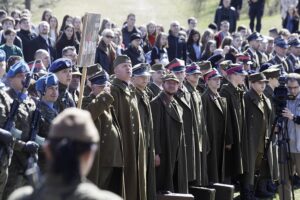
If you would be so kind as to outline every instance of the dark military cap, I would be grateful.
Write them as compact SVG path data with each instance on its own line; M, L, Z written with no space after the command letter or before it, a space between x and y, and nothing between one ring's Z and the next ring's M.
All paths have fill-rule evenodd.
M90 112L81 109L75 108L67 108L62 112L52 121L49 132L48 139L68 139L72 141L75 141L87 143L99 143L99 134L91 116Z
M218 55L214 55L209 58L208 59L209 62L210 60L212 67L216 67L216 65L220 63L220 62L224 60L224 57L220 54L216 54Z
M113 67L115 68L116 67L120 64L126 63L130 63L131 65L131 59L126 55L121 55L117 56L113 63Z
M141 35L138 33L135 33L131 34L130 38L130 42L136 39L141 39Z
M289 46L286 40L282 38L279 37L274 40L275 45L281 48L287 49Z
M300 48L300 40L296 38L291 40L287 43L291 46L292 47Z
M240 53L236 55L236 58L241 62L244 64L253 64L253 61L252 63L251 58L248 53Z
M210 61L202 61L197 63L200 68L200 70L208 70L212 69L212 66Z
M270 68L263 71L263 72L267 79L272 78L279 78L280 76L280 69L278 68Z
M270 29L269 30L270 33L274 33L278 34L278 29L274 27Z
M96 74L89 78L89 80L91 83L92 84L101 85L105 85L109 80L109 76L105 70L103 70L96 73Z
M151 69L154 71L158 71L165 70L164 67L164 65L162 64L155 64L151 66Z
M98 72L103 70L102 66L98 63L95 64L88 67L87 68L87 75L90 76Z
M51 65L49 69L50 72L55 73L64 69L71 68L72 68L72 61L70 59L66 58L60 58L56 60L51 64Z
M51 73L48 73L50 74L44 76L40 78L36 81L35 86L36 91L41 92L39 93L44 94L47 88L49 87L58 85L59 82L58 79L55 74Z
M169 63L164 67L170 71L175 72L180 72L185 71L185 64L183 60L176 58L174 59Z
M0 51L0 62L6 61L6 55L5 51L1 50Z
M81 72L80 71L78 66L74 65L73 67L72 65L72 75L82 76Z
M249 81L252 82L257 82L259 81L268 82L268 81L263 73L259 72L261 73L258 72L256 73L250 74L249 77Z
M244 75L248 75L248 73L244 70L243 65L239 64L231 64L230 66L226 71L227 75L235 74Z
M172 73L169 73L165 75L162 79L164 82L167 81L171 80L175 81L179 83L179 81L177 77Z
M186 66L186 74L191 74L189 75L194 74L201 74L200 68L197 64L193 62L194 63L189 64L191 65Z
M10 68L6 75L7 78L11 78L15 76L19 73L29 73L30 71L29 67L25 61L23 60L20 61L16 63L12 66Z
M203 75L203 77L206 83L208 80L209 80L213 78L222 78L222 76L218 71L218 70L214 68L212 69Z
M219 64L219 66L220 68L226 71L229 67L230 69L230 65L232 64L232 61L230 60L225 60L223 61Z
M151 72L154 72L151 69L150 65L146 63L140 63L138 64L134 66L133 65L132 71L132 75L133 77L140 76L151 76Z
M263 39L261 35L259 34L261 33L255 32L254 32L247 37L248 42L249 42L253 40L262 40Z
M270 68L276 68L280 69L281 68L281 64L276 64L276 65L269 63L265 63L263 64L262 64L259 70L259 72L262 72Z

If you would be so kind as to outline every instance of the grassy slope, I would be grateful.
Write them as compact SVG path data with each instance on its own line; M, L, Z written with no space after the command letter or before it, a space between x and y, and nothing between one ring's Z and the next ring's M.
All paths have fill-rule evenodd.
M102 18L109 18L119 25L123 23L128 13L132 12L137 15L137 24L145 24L151 20L153 20L158 23L162 24L165 28L167 30L171 21L173 20L177 20L184 26L186 26L186 21L189 16L197 16L198 20L198 27L202 32L213 19L216 7L219 1L217 0L209 0L203 3L202 9L197 14L193 8L192 0L118 0L60 0L56 5L51 8L56 16L58 17L60 22L65 14L76 15L82 15L86 12L92 12L101 13ZM262 23L263 23L263 28L262 32L266 35L269 28L274 27L281 28L281 20L279 15L273 16L264 16ZM242 13L241 20L237 23L248 26L249 22L247 15L247 6L244 6L243 15ZM35 9L33 15L33 22L39 22L43 9ZM299 189L296 193L296 199L300 199L300 192ZM35 2L40 4L40 0L34 0Z

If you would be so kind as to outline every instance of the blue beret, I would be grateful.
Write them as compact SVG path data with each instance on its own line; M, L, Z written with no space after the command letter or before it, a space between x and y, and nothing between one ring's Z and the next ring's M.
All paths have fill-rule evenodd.
M56 60L51 64L51 65L49 69L50 72L55 73L64 69L71 68L72 68L72 61L70 59L66 58L60 58Z
M149 73L154 71L151 70L150 72L150 65L146 63L142 63L135 65L132 69L132 76L148 76L152 75Z
M98 72L93 76L89 78L89 80L91 83L92 84L101 85L105 85L109 80L109 76L105 70L101 70L103 71Z
M50 73L50 74L44 76L38 79L35 84L35 87L37 91L43 94L46 90L46 88L53 86L59 85L58 84L58 80L55 74Z
M294 39L289 41L288 44L291 46L298 48L300 47L300 40L296 38Z
M1 50L0 51L0 62L5 61L6 61L6 55L5 51Z
M11 78L15 76L19 73L29 73L30 71L30 69L26 62L23 60L20 61L16 63L12 66L10 68L6 75L6 77Z

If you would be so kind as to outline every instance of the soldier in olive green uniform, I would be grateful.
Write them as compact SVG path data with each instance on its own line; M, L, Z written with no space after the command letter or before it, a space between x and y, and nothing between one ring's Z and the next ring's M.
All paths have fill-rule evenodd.
M202 75L208 72L208 71L212 69L212 66L210 61L200 61L202 62L198 62L197 64L200 68L200 70L202 74ZM201 93L199 94L205 93L203 92L207 89L206 88L205 82L203 76L201 76L199 79L198 85L197 86L197 90Z
M108 75L104 70L97 73L88 80L91 82L91 88L92 90L91 94L83 99L83 108L89 111L99 132L100 136L100 147L96 154L94 163L90 172L87 178L90 180L100 188L111 191L120 195L122 195L123 186L123 162L122 141L122 137L115 113L112 103L114 101L113 97L109 94L110 87L108 81Z
M151 66L151 70L153 71L151 76L152 80L152 82L148 84L148 87L151 91L153 95L154 98L156 96L161 92L162 88L162 79L165 73L165 70L163 65L161 64L155 64Z
M20 61L12 66L9 70L6 76L8 79L10 88L7 92L12 99L17 99L21 102L19 106L17 114L15 117L15 127L20 130L23 130L19 140L18 138L14 143L14 152L12 158L11 164L9 168L9 175L3 197L5 200L7 197L14 189L26 185L28 181L25 176L25 172L27 167L27 160L29 155L32 154L37 153L38 148L38 144L32 141L29 141L30 137L30 128L33 113L36 108L35 102L28 96L26 91L22 91L24 87L23 84L27 73L29 73L29 67L24 61Z
M141 126L144 133L145 142L146 144L147 154L146 162L147 160L147 195L148 199L156 199L155 168L154 157L155 159L154 144L154 140L153 125L152 114L150 106L150 98L147 93L147 84L148 84L151 71L150 70L150 65L145 63L141 63L134 66L132 70L133 70L132 75L133 76L131 80L135 90L137 98L140 117L141 122Z
M120 200L121 198L111 192L99 190L94 184L87 182L85 178L94 160L97 149L97 144L99 141L99 135L89 112L74 108L68 108L54 119L49 132L48 141L44 146L45 153L49 166L49 170L44 180L39 185L39 187L35 188L28 186L19 189L10 195L9 200L25 200L29 199L38 200L57 200L61 199L68 200L104 200L108 199L115 200Z
M139 115L137 99L134 91L130 88L129 84L132 73L131 59L126 56L118 56L114 62L114 70L116 78L113 80L111 88L111 93L114 99L113 104L120 127L122 135L124 158L124 171L125 187L126 199L135 200L142 199L146 199L146 145L144 135L141 128L141 124Z
M62 112L65 108L74 107L75 107L75 102L71 94L68 90L69 84L71 83L72 77L72 62L70 59L66 58L61 58L56 60L50 65L49 72L55 73L59 81L59 96L55 104L54 103L54 107L58 112L58 113Z

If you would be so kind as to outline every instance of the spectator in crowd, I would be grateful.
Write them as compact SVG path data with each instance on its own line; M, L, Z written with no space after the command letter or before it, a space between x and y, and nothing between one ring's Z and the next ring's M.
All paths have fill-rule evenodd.
M12 11L10 15L11 15L12 18L16 20L16 19L20 19L21 17L21 11L17 9L16 9Z
M57 40L56 45L56 49L57 55L56 53L57 58L61 58L62 56L62 51L64 47L69 46L74 46L76 49L78 53L79 49L79 42L78 42L74 28L75 27L71 24L67 24L69 25L66 25L64 31Z
M49 31L49 35L51 43L52 46L55 47L56 42L58 38L58 21L56 17L55 16L51 16L49 20L50 29Z
M101 26L99 31L99 35L102 35L102 32L106 29L112 29L112 27L111 20L107 18L104 18L102 21Z
M231 0L231 1L230 5L236 9L237 14L238 18L237 16L238 20L242 9L243 4L243 0ZM222 4L222 0L220 0L220 5L219 3L220 7Z
M7 67L6 56L5 52L2 50L0 52L0 87L3 87L3 80L2 82L3 77L6 72Z
M65 30L65 26L68 25L72 24L73 22L73 17L67 14L67 15L64 16L62 22L60 29L60 34Z
M77 64L77 60L78 56L76 49L74 46L67 46L63 48L62 52L62 56L63 58L67 58L71 60L72 61L72 65L73 67Z
M26 62L30 62L32 60L29 60L31 51L30 50L30 44L31 40L32 40L37 37L37 34L32 31L30 25L31 23L29 18L21 18L20 21L20 31L17 32L17 35L21 38L23 46L23 50L24 58Z
M230 24L228 21L222 21L220 26L220 30L217 34L216 32L215 38L217 45L218 49L220 47L223 40L226 36L230 36L229 30Z
M156 31L157 35L162 32L166 32L164 30L164 28L161 24L157 24L156 27Z
M43 21L39 23L38 28L39 32L39 36L38 36L31 41L31 52L29 60L33 60L34 59L33 57L36 51L40 49L43 49L47 51L50 55L50 57L51 61L55 59L56 57L56 53L55 49L51 46L51 41L49 37L49 23L45 21Z
M76 36L78 41L80 42L81 38L81 32L82 32L81 30L82 26L81 28L82 24L81 17L77 16L76 15L73 19L73 24Z
M201 40L201 45L202 47L201 52L203 52L205 47L206 47L207 42L210 40L214 40L214 31L213 33L212 29L209 28L205 30L202 35Z
M156 38L158 35L156 31L156 26L155 22L151 21L147 24L146 28L147 26L147 31L148 41L151 48L152 49L155 44Z
M3 33L4 33L5 30L10 29L14 29L15 21L12 17L7 17L3 19L1 23L2 23L2 30L0 32L0 44L4 44L6 41L6 40ZM22 43L22 41L17 35L14 40L14 45L15 45L22 49L23 48Z
M114 35L113 42L115 43L116 47L116 53L117 55L121 55L125 49L125 47L123 43L123 39L121 30L117 28L114 28L113 31L114 31Z
M191 31L191 30L196 29L198 21L197 23L197 21L195 17L191 17L187 20L188 24L188 30L186 32L188 37L189 35Z
M211 57L216 49L216 44L215 40L209 40L207 43L205 48L202 54L201 59L202 60L206 60Z
M291 32L289 33L294 33L298 31L299 27L299 16L296 8L292 5L288 8L287 14L282 23L282 27L289 30Z
M186 53L186 44L185 40L179 37L180 26L179 22L175 21L173 21L170 25L170 27L168 39L168 46L167 50L168 52L168 56L169 60L172 60L176 58L186 61L187 56Z
M188 59L187 61L188 63L197 62L201 60L202 51L201 53L201 51L202 47L200 43L201 36L199 31L192 29L189 34L189 35L187 43L187 55Z
M143 50L140 45L141 39L142 39L140 34L138 33L132 33L130 37L130 43L128 47L124 52L124 54L128 56L130 59L132 63L132 65L135 65L141 63L145 63L145 58Z
M114 43L112 41L114 37L114 32L110 29L104 29L102 33L102 37L98 46L96 50L95 63L99 63L103 68L109 75L113 74L113 62L116 57L117 57L115 49L116 48Z
M48 69L49 68L51 63L51 59L48 51L47 51L43 49L39 49L35 52L34 56L34 60L41 60L46 69Z
M232 34L232 45L239 53L243 52L241 50L243 39L240 33L236 32Z
M263 18L264 8L265 0L249 0L249 11L250 25L249 25L252 32L254 31L255 20L256 18L256 25L255 30L256 32L260 32L262 27L261 22L262 16Z
M151 65L159 63L165 65L169 63L169 61L167 49L168 43L168 36L166 33L162 32L156 37L156 39L155 44L151 52Z
M214 21L217 25L220 30L221 28L221 22L224 21L228 21L230 25L230 27L229 32L231 33L235 31L236 29L236 23L237 19L236 10L235 8L230 6L231 0L223 0L222 3L222 5L217 8L215 16Z
M125 45L125 48L129 48L127 47L129 46L131 41L130 38L132 34L136 33L140 33L138 29L137 29L135 25L136 19L136 18L135 14L131 13L127 16L126 24L125 22L123 29L122 27L123 44Z
M8 29L3 32L6 41L5 44L1 45L0 48L2 50L5 52L7 60L10 56L18 56L23 57L23 55L22 51L18 46L14 45L14 41L16 36L16 31L12 29Z
M50 19L52 15L52 10L48 9L45 9L42 14L42 16L41 21L45 21L50 22Z
M150 44L149 45L148 36L148 32L146 26L142 25L143 26L139 26L138 29L140 31L141 37L141 41L140 45L142 48L144 52L148 52L151 51L152 48Z
M281 19L285 19L287 14L287 12L289 8L289 6L293 5L293 6L297 7L295 6L299 6L298 2L300 1L296 0L280 0L280 7ZM299 7L297 8L299 9ZM299 10L297 11L299 12Z

